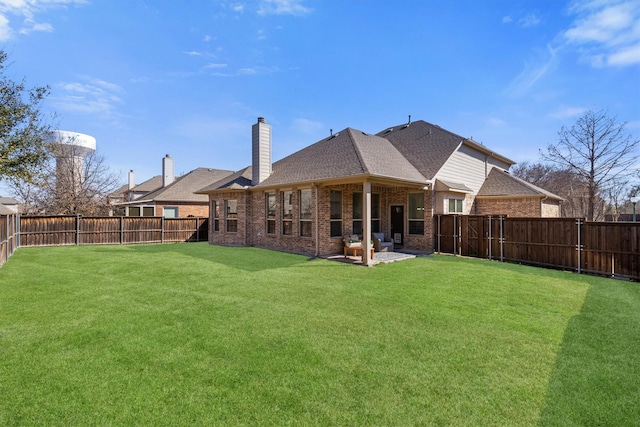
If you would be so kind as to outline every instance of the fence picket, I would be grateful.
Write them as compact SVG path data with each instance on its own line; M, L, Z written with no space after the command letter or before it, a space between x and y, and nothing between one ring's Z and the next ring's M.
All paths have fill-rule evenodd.
M495 254L499 251L499 261L514 262L595 274L640 280L640 222L588 222L578 218L515 218L499 215L496 222L494 216L473 216L437 215L433 226L438 242L437 252L491 259L497 259ZM475 232L470 223L477 224L476 230L486 229L488 231L472 236L467 234ZM457 224L468 224L463 227ZM483 250L485 243L487 250Z

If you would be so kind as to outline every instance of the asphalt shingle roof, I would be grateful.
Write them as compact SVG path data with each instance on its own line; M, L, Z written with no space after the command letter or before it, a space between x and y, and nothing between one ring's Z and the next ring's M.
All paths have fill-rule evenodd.
M377 134L377 135L385 138L423 175L428 179L432 180L445 163L462 143L465 138L432 124L422 121L416 121L409 124L404 124L388 128Z
M215 182L233 173L232 171L215 169L202 168L198 168L178 178L172 183L143 196L140 199L162 202L207 202L209 198L205 195L194 193L198 190L213 182Z
M272 174L258 186L260 187L327 180L337 178L344 178L367 175L398 179L411 182L426 183L424 176L385 139L374 135L370 135L355 129L348 128L274 163L272 169Z
M148 193L156 190L162 186L162 175L157 175L140 184L135 186L131 191L138 193Z
M251 186L252 178L252 167L250 166L243 169L221 179L207 186L196 191L199 194L205 194L215 190L229 190L244 189L247 187Z
M552 193L525 181L497 168L493 168L478 193L477 197L500 196L543 196L558 200L563 200L562 198Z

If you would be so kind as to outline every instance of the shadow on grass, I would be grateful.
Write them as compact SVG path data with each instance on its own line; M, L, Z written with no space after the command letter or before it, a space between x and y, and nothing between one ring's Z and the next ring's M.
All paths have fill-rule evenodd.
M232 247L211 245L205 242L187 243L152 245L131 245L131 249L138 253L163 255L171 252L223 265L229 268L252 272L285 268L305 265L311 262L319 262L319 258L312 258L303 255L287 253L252 247Z
M540 421L542 426L623 426L638 425L640 414L640 285L636 283L592 278L581 312L570 320L562 342L549 384L546 403Z

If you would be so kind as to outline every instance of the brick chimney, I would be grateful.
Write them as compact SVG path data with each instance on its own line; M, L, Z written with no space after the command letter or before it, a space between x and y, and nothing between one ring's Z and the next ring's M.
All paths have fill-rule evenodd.
M162 162L162 169L163 173L162 186L165 187L170 184L174 182L175 178L175 173L174 160L167 153Z
M258 117L257 123L252 126L252 185L257 185L269 177L272 171L271 158L271 127L263 117Z

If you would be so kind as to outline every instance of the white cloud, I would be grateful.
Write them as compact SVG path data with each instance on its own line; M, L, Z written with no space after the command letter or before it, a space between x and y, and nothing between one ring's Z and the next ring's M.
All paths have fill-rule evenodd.
M518 24L521 27L525 28L532 27L538 25L541 21L541 19L534 14L528 14L523 18L519 19Z
M22 17L23 21L18 27L17 33L25 35L35 32L49 32L53 31L53 27L50 23L44 22L39 22L36 16L44 13L47 9L74 4L84 4L88 0L0 0L0 41L8 41L15 33L12 27L10 17Z
M225 68L229 65L225 63L210 63L206 65L205 64L204 69L214 69Z
M491 117L487 119L487 124L489 127L496 128L500 128L505 127L508 123L504 120L496 117Z
M502 19L502 23L503 23L507 24L512 22L514 20L510 17L512 16L504 16Z
M9 24L9 20L4 16L0 14L0 41L5 41L10 39L12 34L12 31Z
M302 5L303 0L262 0L258 9L258 14L263 15L289 15L302 16L311 13L312 9Z
M297 118L299 119L294 119L291 126L294 131L305 134L315 133L323 129L324 125L320 122L307 119L303 118Z
M594 66L624 66L640 63L640 2L633 0L595 0L591 1L575 1L569 9L569 13L576 16L571 28L563 33L563 38L568 44L580 47L586 60Z
M608 65L615 65L622 66L636 64L640 63L640 42L634 46L630 46L625 48L622 48L616 52L609 55L608 60Z
M548 45L546 51L539 51L536 58L525 63L523 71L511 82L506 91L507 95L513 97L519 97L526 94L545 76L554 68L557 62L557 56L558 50Z
M55 106L63 112L67 112L83 114L99 114L106 118L113 118L116 114L116 105L123 103L119 95L123 92L122 88L116 84L99 79L95 79L84 77L79 82L65 82L57 85L57 91L55 91L51 99Z
M579 116L589 109L584 107L561 106L555 111L550 114L551 118L564 120L565 119L574 118Z

